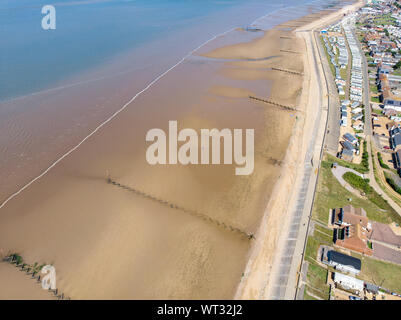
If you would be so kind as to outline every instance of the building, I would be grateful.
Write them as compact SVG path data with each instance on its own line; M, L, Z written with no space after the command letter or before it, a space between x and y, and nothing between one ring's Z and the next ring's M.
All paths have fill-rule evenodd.
M344 248L348 249L367 255L371 256L373 253L373 249L369 247L368 234L367 229L362 226L362 223L355 223L357 224L348 225L334 230L334 241L335 245Z
M396 133L398 134L393 135L390 140L392 148L394 149L392 150L398 150L398 149L401 145L401 133Z
M345 150L346 149L351 150L353 152L357 151L356 150L356 147L351 143L347 141L342 141L341 144Z
M366 211L362 208L355 208L350 205L345 206L345 207L332 210L332 224L341 227L349 226L359 224L366 230L370 230L370 225L368 219L366 215Z
M361 260L357 258L347 255L341 253L333 250L329 250L327 253L327 261L322 261L324 262L338 270L345 272L354 274L358 274L361 270Z
M394 165L398 172L401 173L401 149L397 150L397 151L393 153L393 159Z
M374 294L377 294L379 291L379 287L376 285L369 283L365 282L365 290L366 290Z
M354 156L354 152L351 150L349 150L344 148L342 149L341 158L346 161L352 162Z
M349 133L346 133L343 135L344 139L345 139L351 143L355 145L356 143L357 145L358 141L353 135Z
M331 223L334 228L334 241L335 245L368 255L372 255L373 251L372 247L369 247L368 235L372 228L366 215L366 211L362 208L355 208L350 205L348 205L342 208L333 209L331 216Z
M364 283L363 281L350 276L339 273L335 272L337 273L334 273L334 279L333 279L336 284L337 285L345 289L350 290L354 290L360 292L362 292L364 288Z

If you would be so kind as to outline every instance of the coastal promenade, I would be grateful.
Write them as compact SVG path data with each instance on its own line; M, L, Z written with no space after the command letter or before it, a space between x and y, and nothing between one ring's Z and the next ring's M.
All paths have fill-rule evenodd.
M345 13L360 7L362 3L358 3L344 8L335 13L311 23L298 29L297 34L303 37L307 46L307 57L310 73L310 79L308 101L308 112L314 109L317 114L313 121L309 120L310 126L313 122L314 129L309 138L303 163L303 168L298 170L297 181L294 189L297 190L291 202L289 218L289 222L284 230L281 241L281 246L277 253L273 270L274 281L270 289L269 299L296 299L302 295L303 287L299 288L301 282L299 278L303 274L302 266L310 220L318 177L320 162L323 154L328 124L329 109L336 108L329 103L336 100L329 97L330 91L322 61L322 53L319 49L317 31L322 27L336 21ZM334 148L334 134L330 138L332 142L332 151ZM334 128L335 123L329 123Z

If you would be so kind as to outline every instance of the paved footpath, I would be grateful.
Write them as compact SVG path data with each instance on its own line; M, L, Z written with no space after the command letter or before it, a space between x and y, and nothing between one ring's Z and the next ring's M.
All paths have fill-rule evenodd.
M360 196L360 192L351 186L344 180L343 175L347 172L351 172L361 177L361 178L365 178L366 177L362 174L352 169L341 166L337 166L336 168L332 168L332 170L331 170L336 179L339 181L342 186L352 193L358 196Z
M319 87L317 101L319 101L318 112L314 124L312 138L309 142L308 146L300 172L302 172L300 183L293 187L298 187L295 208L292 209L288 234L285 239L284 247L278 260L279 262L278 274L274 275L275 279L271 292L270 299L280 299L290 300L294 299L297 293L298 277L301 273L300 267L303 259L303 254L305 246L311 209L314 199L318 168L320 164L323 143L327 126L328 105L327 90L321 67L321 56L317 46L318 37L314 31L306 30L297 32L305 32L307 42L310 48L314 64L310 67L313 74Z

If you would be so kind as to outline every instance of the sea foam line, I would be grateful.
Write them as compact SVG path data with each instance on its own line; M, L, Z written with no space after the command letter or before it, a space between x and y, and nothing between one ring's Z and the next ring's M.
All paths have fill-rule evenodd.
M118 115L120 113L127 108L127 106L137 99L138 96L145 92L149 89L172 70L180 65L188 58L201 48L212 41L222 36L223 36L236 29L238 27L234 27L222 33L216 35L211 38L200 45L196 48L191 51L180 60L174 65L168 69L158 76L153 80L143 89L137 93L127 102L119 109L116 111L109 117L101 123L91 132L85 137L76 145L55 161L46 169L39 175L31 180L17 191L12 194L1 203L0 209L4 207L7 203L22 192L35 182L41 178L45 175L54 167L65 158L77 149L87 140L92 136L99 130Z
M65 158L77 149L87 140L92 136L105 125L113 119L120 113L139 96L145 92L149 89L172 70L180 65L188 58L204 46L212 41L233 31L239 27L235 27L214 36L197 47L191 51L181 59L174 65L168 69L158 76L153 80L143 89L137 93L126 103L122 107L116 111L108 118L97 126L94 130L85 137L76 145L55 161L46 169L39 175L31 180L18 190L5 199L0 205L0 209L4 207L7 203L49 172L49 171ZM279 8L263 16L258 18L253 22L249 25L252 25L259 20L264 18L277 12L281 10L295 7L299 6L291 6L289 7ZM310 1L313 2L319 2L318 1Z

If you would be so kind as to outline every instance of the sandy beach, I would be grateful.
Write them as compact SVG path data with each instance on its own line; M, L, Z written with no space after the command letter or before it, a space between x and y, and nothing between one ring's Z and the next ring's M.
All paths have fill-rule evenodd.
M298 34L283 24L265 32L249 32L239 29L233 31L233 44L220 46L212 42L200 49L131 103L120 113L45 174L5 204L0 210L0 257L17 251L29 265L36 262L53 264L56 268L58 288L72 299L197 299L266 298L269 284L268 272L272 268L283 222L286 218L286 209L290 206L292 186L298 174L299 154L303 154L318 103L309 67L311 63L305 33ZM192 128L198 131L202 128L255 128L255 172L249 176L234 176L234 165L161 165L151 166L146 161L146 132L153 127L168 131L168 120L177 120L180 128ZM299 18L298 24L313 28L314 23L325 24L342 14L329 11L309 15L309 19L321 19L310 24ZM40 288L28 278L21 288L23 298L44 298ZM0 263L0 277L23 281L12 270ZM257 236L254 241L224 227L223 223ZM0 287L0 297L6 297L15 280L10 280ZM271 101L292 108L287 109L250 98L249 96ZM107 183L108 177L131 190ZM207 219L188 214L189 210L199 212Z

